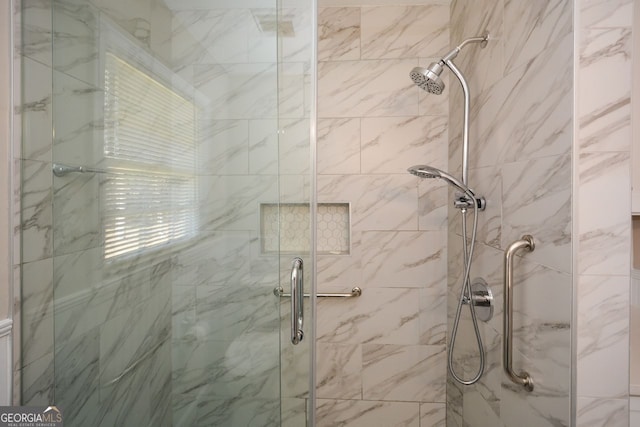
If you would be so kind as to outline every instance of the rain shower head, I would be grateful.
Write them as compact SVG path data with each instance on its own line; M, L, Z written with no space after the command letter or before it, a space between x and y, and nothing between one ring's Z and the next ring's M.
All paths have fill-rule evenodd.
M430 93L438 95L442 93L445 87L445 85L440 76L443 70L443 62L434 62L426 68L420 67L416 67L411 71L410 76L415 84L422 89Z
M410 173L421 178L438 178L442 179L450 185L456 188L462 192L471 195L475 194L468 187L454 177L447 173L437 168L426 165L416 165L407 169Z

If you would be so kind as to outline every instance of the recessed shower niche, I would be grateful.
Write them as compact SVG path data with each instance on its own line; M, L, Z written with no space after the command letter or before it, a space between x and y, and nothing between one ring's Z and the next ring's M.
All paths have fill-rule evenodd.
M280 252L289 253L308 252L310 248L309 220L310 212L309 204L299 203L288 203L284 204L260 204L260 211L261 247L262 253L268 254ZM350 208L348 203L317 203L317 254L342 255L348 255L350 251Z

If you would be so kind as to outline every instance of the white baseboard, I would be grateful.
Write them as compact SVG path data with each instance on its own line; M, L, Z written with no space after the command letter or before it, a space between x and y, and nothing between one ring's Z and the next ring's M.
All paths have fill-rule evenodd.
M631 304L635 305L640 306L640 270L632 269L631 272Z
M640 191L633 191L632 194L632 204L631 202L632 215L640 215Z
M13 323L11 319L0 320L0 406L6 406L11 405L11 382L13 377L12 372L12 331Z

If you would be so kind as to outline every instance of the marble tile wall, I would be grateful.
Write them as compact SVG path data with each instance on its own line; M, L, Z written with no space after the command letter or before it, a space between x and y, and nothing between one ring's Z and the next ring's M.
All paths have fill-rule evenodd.
M273 296L273 289L279 284L286 286L292 256L302 256L308 261L308 245L294 253L265 253L261 240L261 204L288 203L308 203L310 182L309 175L310 47L308 30L311 10L303 1L277 9L274 1L264 1L251 8L241 5L204 9L183 4L173 15L171 33L164 42L171 45L173 71L193 83L202 105L199 113L202 126L198 148L198 186L201 190L199 241L180 253L174 270L173 399L174 423L188 425L280 425L298 426L304 423L309 389L309 339L294 347L289 342L289 303L283 299L282 304ZM278 35L274 29L277 18L285 29ZM311 283L307 264L307 283Z
M450 425L516 425L522 412L533 425L570 425L571 246L577 247L577 425L626 425L629 259L628 225L630 1L581 1L578 53L573 51L573 4L550 0L544 2L456 0L425 2L411 6L323 3L319 11L318 201L350 203L352 216L351 254L344 256L322 255L318 260L318 290L344 291L357 284L365 290L361 299L318 302L318 425L371 425L372 421L417 426L444 425L445 411ZM277 199L277 158L268 156L279 143L291 169L279 187L295 203L308 187L297 159L304 158L307 101L294 89L307 87L306 49L296 38L283 41L280 98L253 86L258 79L275 81L275 68L260 56L276 39L234 27L223 36L247 49L230 50L215 42L203 51L200 39L210 37L204 21L223 22L253 18L244 11L184 11L175 17L142 0L135 8L154 18L128 21L116 2L94 2L76 10L74 1L61 2L53 17L49 1L22 0L21 14L25 22L21 62L26 80L20 114L24 123L22 211L23 261L22 322L25 354L16 370L21 380L23 404L46 404L56 399L75 402L74 418L86 421L97 413L105 426L137 411L138 417L162 404L183 422L252 422L227 411L229 394L210 385L218 380L225 390L247 391L246 407L261 420L272 420L277 409L270 396L275 383L278 348L269 348L267 337L279 329L279 318L259 325L255 312L221 329L211 328L230 307L242 307L222 285L230 281L247 283L256 305L267 308L271 300L262 292L279 280L279 260L260 256L255 201ZM127 265L100 275L99 238L88 227L54 229L54 218L88 213L82 203L72 203L74 194L90 194L99 180L79 176L55 184L50 171L53 153L67 142L91 140L92 115L82 98L101 93L91 46L98 8L205 93L212 92L208 112L227 104L205 134L217 139L230 132L243 143L218 151L202 148L224 166L219 173L200 172L202 187L241 196L226 206L203 204L203 237L179 256L159 256L147 270ZM471 46L456 60L473 87L471 187L488 198L489 206L481 216L475 271L491 284L499 304L502 249L527 231L537 238L538 249L518 260L516 280L526 305L516 300L516 361L540 380L531 396L503 382L500 363L501 307L482 331L488 348L488 371L479 385L461 390L446 379L446 301L455 301L460 268L459 215L447 210L447 187L418 180L404 171L415 162L460 171L461 92L454 81L442 97L427 95L412 86L407 74L413 66L424 65L456 42L487 29L493 38L486 50ZM87 114L81 127L62 127L58 145L51 140L53 100L50 87L69 88L59 94ZM293 425L304 418L304 383L284 377L285 420ZM119 286L91 287L80 307L55 298L77 293L78 276L96 285L117 282ZM579 55L577 137L573 151L573 55ZM54 360L66 360L75 381L54 386ZM130 361L151 354L124 383L108 384ZM55 62L50 51L52 18L68 30L60 36ZM462 343L457 361L471 374L474 347ZM284 138L273 137L279 126L274 111L287 112ZM140 400L114 415L95 408ZM298 354L284 352L285 362L304 373ZM214 353L216 362L237 361L227 370L216 370L207 357ZM203 379L194 390L184 391L183 378ZM238 382L238 371L251 366L256 376ZM308 16L289 9L291 21L303 25ZM152 339L145 341L150 323L164 325ZM152 29L171 21L172 38ZM252 258L250 265L235 266L236 254ZM246 86L260 101L242 102ZM555 298L538 302L533 287ZM71 202L61 211L52 203L58 197ZM267 352L247 354L257 340ZM579 190L572 200L572 163ZM54 330L53 304L63 308ZM154 392L173 382L172 396ZM221 251L213 264L201 254ZM216 277L217 264L234 274ZM606 91L600 78L615 73ZM146 372L170 372L146 381ZM71 152L93 159L81 146ZM215 307L221 294L231 306ZM228 328L246 339L229 339ZM175 330L174 339L167 342L167 327ZM122 336L123 325L138 324ZM579 222L570 221L574 204ZM69 345L54 348L54 338ZM139 310L147 301L154 310ZM120 340L139 345L116 346Z
M298 379L309 377L308 344L297 352L278 347L281 324L279 305L272 292L290 259L261 253L259 203L301 203L309 198L309 95L310 51L308 27L310 9L299 4L280 10L281 17L296 32L280 39L272 26L277 16L273 1L254 8L188 9L181 4L171 11L150 0L128 2L67 0L57 1L25 0L23 7L25 22L23 59L25 78L34 83L25 86L22 112L25 123L22 238L27 256L22 265L23 281L24 356L16 370L22 373L23 394L17 400L25 404L57 403L68 408L69 420L78 425L122 425L125 418L137 426L154 413L160 426L172 421L180 425L268 425L280 419L280 380L287 398L283 418L292 424L304 418L308 383ZM103 234L99 195L109 177L80 174L53 179L51 172L52 159L83 165L102 164L102 50L111 36L105 33L105 22L129 39L128 55L143 58L142 49L174 73L173 81L182 87L192 87L198 108L197 162L193 171L199 192L197 237L174 251L158 251L151 257L134 257L125 261L107 262L102 257ZM279 379L281 362L293 364L295 377Z
M571 2L556 0L532 2L522 0L488 1L453 0L451 4L451 46L488 30L491 40L486 48L470 45L454 60L467 78L471 91L470 187L487 198L487 210L480 213L478 239L471 277L483 277L492 289L497 302L493 320L480 324L487 358L484 377L474 386L461 387L448 379L447 421L450 426L569 426L571 418L572 193L573 7ZM524 234L532 234L537 242L535 252L517 255L514 270L514 366L516 370L526 369L534 378L535 390L528 393L510 383L502 373L502 259L504 249ZM462 278L460 224L460 213L450 207L448 245L449 318L453 316ZM458 84L451 83L450 88L449 145L448 170L461 172L462 92ZM455 353L456 366L468 378L478 369L477 350L469 316L464 314Z
M46 404L54 399L53 306L52 199L52 181L50 172L52 139L51 134L52 125L51 104L52 100L51 37L51 2L26 1L18 2L15 14L21 18L23 28L16 44L17 60L21 65L21 80L16 87L23 100L15 110L20 115L15 119L21 124L21 137L16 145L20 146L21 158L15 162L22 167L22 176L17 180L21 186L16 193L15 202L29 207L16 211L19 227L16 231L17 240L22 246L20 253L24 254L16 271L20 271L20 286L16 287L17 300L15 306L20 308L15 315L20 316L21 330L21 355L14 360L17 382L13 402L20 404ZM21 81L32 83L22 86Z
M578 20L576 61L577 67L577 124L574 154L577 158L575 175L577 192L576 257L577 355L576 426L629 426L629 322L631 251L631 189L631 69L633 0L603 2L582 0L577 3ZM606 88L600 84L598 77L605 70L610 80Z
M346 300L318 300L317 373L317 426L347 425L352 426L384 425L443 426L445 415L446 356L445 345L446 321L446 188L436 182L422 182L405 171L409 166L421 163L447 168L448 99L446 95L434 100L423 96L408 77L411 69L430 60L449 47L449 2L434 1L402 6L390 4L375 6L365 3L344 7L319 5L318 120L318 201L351 203L351 252L347 255L318 255L318 291L345 291L356 285L363 287L361 298Z
M73 164L94 165L101 160L102 89L98 71L98 42L100 10L88 2L25 0L20 10L24 25L21 38L22 96L22 177L20 234L24 255L21 266L22 357L16 358L21 390L14 402L25 405L46 405L55 403L63 407L71 425L123 425L129 422L141 424L152 418L161 426L171 419L171 345L168 339L171 323L171 293L168 267L174 262L171 254L157 254L151 259L130 259L125 262L109 263L103 258L99 194L105 178L94 175L80 174L54 179L51 170L53 159ZM54 28L65 28L51 39Z

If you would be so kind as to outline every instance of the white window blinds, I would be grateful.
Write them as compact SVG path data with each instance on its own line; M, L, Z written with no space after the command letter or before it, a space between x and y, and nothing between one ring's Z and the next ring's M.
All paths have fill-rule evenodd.
M154 78L111 53L105 55L105 110L104 153L110 170L114 171L103 183L104 222L105 244L104 253L106 259L139 253L145 250L178 241L194 234L197 222L197 192L195 175L196 129L196 109L194 103Z

